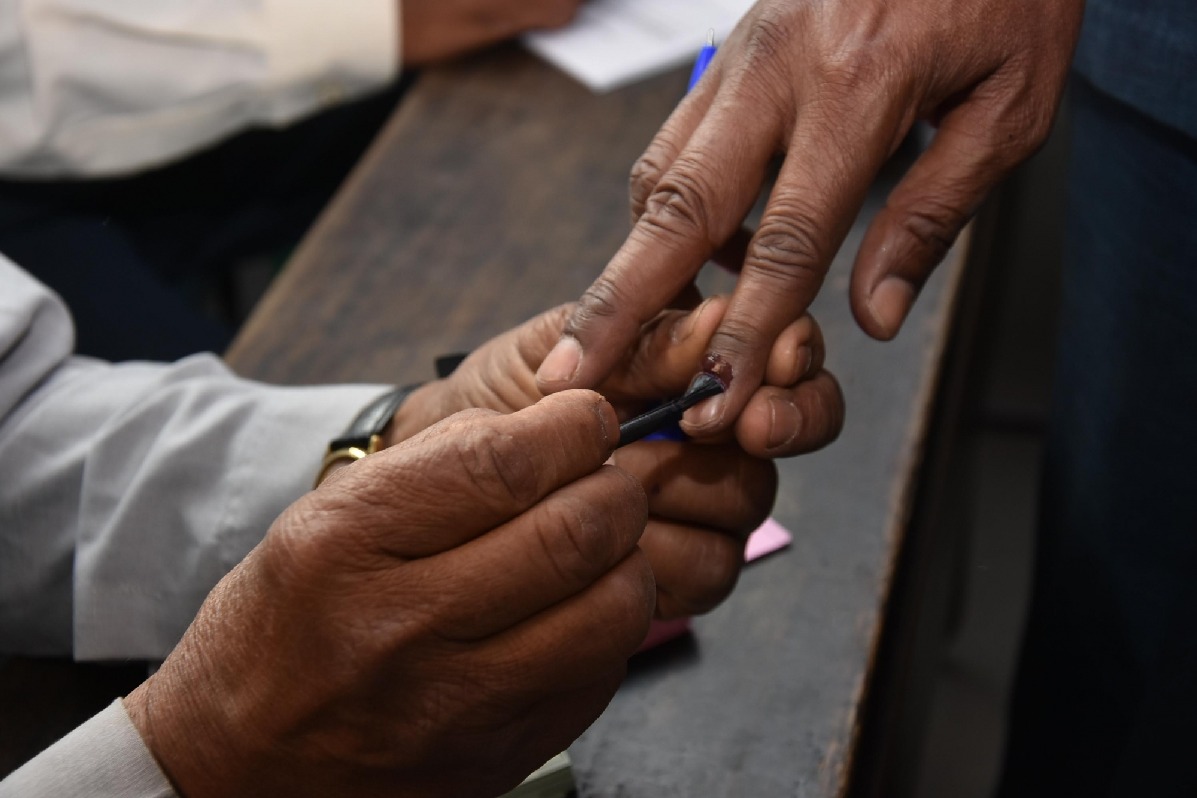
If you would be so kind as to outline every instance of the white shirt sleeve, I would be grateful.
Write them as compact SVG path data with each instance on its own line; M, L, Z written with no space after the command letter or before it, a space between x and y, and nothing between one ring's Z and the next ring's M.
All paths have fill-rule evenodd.
M172 364L130 363L114 365L72 356L73 331L66 307L49 291L0 255L0 652L33 655L74 655L77 660L163 659L178 641L210 589L257 544L275 517L310 486L326 446L384 386L273 387L236 377L216 356L197 355Z
M175 798L176 794L129 718L122 701L118 699L106 708L0 782L0 798Z
M0 0L0 173L24 177L89 176L121 174L165 163L254 125L282 125L304 115L379 88L398 73L400 37L398 0L87 0Z

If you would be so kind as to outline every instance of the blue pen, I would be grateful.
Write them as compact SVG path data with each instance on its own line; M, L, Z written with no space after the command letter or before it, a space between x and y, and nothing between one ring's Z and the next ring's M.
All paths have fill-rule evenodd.
M693 67L690 77L687 92L692 91L703 75L714 57L717 51L715 44L715 32L712 28L708 33L707 42L700 52Z
M708 33L706 44L698 55L690 76L687 92L691 91L703 76L717 51L715 44L715 32L712 28ZM686 436L675 420L657 431L646 436L644 440L685 440Z

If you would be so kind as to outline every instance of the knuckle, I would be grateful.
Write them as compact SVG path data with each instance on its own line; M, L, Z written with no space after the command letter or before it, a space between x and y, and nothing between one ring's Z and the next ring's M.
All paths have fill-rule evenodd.
M689 573L689 583L675 593L676 597L684 602L695 613L709 611L730 594L738 579L743 560L743 543L732 538L720 536L711 536L694 546Z
M587 327L596 320L618 318L626 305L624 291L618 282L606 273L602 273L584 292L571 318L564 329L565 333L574 334L581 328Z
M665 170L657 161L651 150L640 157L632 167L629 178L629 191L633 206L639 206L642 211L648 197L663 177Z
M745 266L751 267L765 277L773 279L785 286L806 287L809 283L817 287L822 281L822 266L828 247L818 231L819 227L813 215L792 202L776 208L762 223L755 236Z
M849 39L817 61L817 83L821 95L846 95L857 96L861 94L884 96L884 91L892 88L895 75L893 67L895 60L881 47L869 42Z
M628 523L638 523L641 529L647 518L648 510L648 499L642 483L638 478L629 472L616 466L604 468L603 473L609 473L614 477L620 477L620 488L612 488L610 494L612 505L627 514Z
M1027 126L1027 156L1039 150L1049 138L1054 126L1055 116L1052 107L1032 107L1029 112L1030 116Z
M758 64L771 64L787 53L792 45L794 38L791 34L792 26L788 13L789 9L782 9L775 6L767 6L754 18L748 33L744 52L747 61Z
M725 318L707 346L709 350L722 353L733 358L760 357L760 344L768 338L767 332L757 327L754 319L738 316Z
M741 497L741 515L745 519L740 530L745 536L757 528L767 517L775 502L778 483L778 474L776 466L771 460L764 460L744 456L739 469L738 483L742 488Z
M323 494L312 494L289 508L272 527L266 539L271 560L295 572L314 570L318 572L326 570L329 564L360 565L362 560L368 559L371 548L367 542L376 530L387 527L396 513L395 507L383 503L367 492L329 491ZM351 514L358 521L347 535L343 527L343 518Z
M1004 174L1035 153L1045 144L1051 132L1054 120L1050 113L1024 107L1008 111L1005 117L992 125L983 143L989 154L983 166L986 172L993 174L995 179Z
M654 608L656 588L656 582L650 562L641 550L637 548L632 551L619 567L612 572L612 576L618 582L617 589L611 592L611 613L623 623L633 623L637 620L643 621L643 631L636 636L635 644L642 641Z
M327 508L335 512L337 503L320 496L321 502L301 501L284 512L272 526L264 541L262 551L266 561L280 574L298 574L300 583L305 583L311 569L328 561L325 550L328 536L324 534L322 516Z
M528 449L511 435L491 426L472 426L456 442L457 461L468 489L473 495L498 505L528 506L537 500L540 494L540 468Z
M693 160L685 156L681 156L670 171L660 179L646 200L644 213L641 218L642 229L647 233L670 239L680 237L701 239L714 246L710 236L711 223L708 198L714 196L711 187L700 175L702 171Z
M818 439L811 442L815 447L820 448L830 444L836 440L842 431L845 421L845 405L842 392L838 382L830 372L823 370L817 379L817 388L812 401L812 406L806 416L818 419L821 423L809 425L818 431Z
M802 51L794 32L803 28L804 21L797 19L800 9L796 11L795 4L779 4L768 7L758 3L759 11L746 32L739 56L724 67L729 71L726 78L742 101L752 102L753 113L776 116L784 125L791 126L796 104L794 58L800 56Z
M938 263L953 244L963 220L960 211L943 201L925 198L919 206L906 209L899 218L899 224L903 232L915 241L924 254L927 261L931 263Z
M546 560L565 585L587 585L614 560L616 540L608 533L606 520L601 509L593 503L577 497L559 496L542 506L544 511L537 514L535 534Z
M1053 129L1058 98L1054 93L1045 97L1032 71L1010 67L1001 71L991 79L988 86L989 119L982 137L987 150L991 153L992 167L997 174L1004 173L1034 153L1045 144Z
M456 435L461 434L467 434L479 424L502 413L491 408L474 407L459 411L436 426L441 434L447 433Z

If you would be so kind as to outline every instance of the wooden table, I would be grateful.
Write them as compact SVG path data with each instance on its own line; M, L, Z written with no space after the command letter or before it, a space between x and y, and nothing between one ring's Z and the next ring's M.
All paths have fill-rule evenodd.
M598 97L517 49L507 48L423 76L269 293L227 356L239 373L266 380L294 384L340 381L405 382L430 378L434 355L468 349L551 305L578 297L628 232L627 171L686 88L681 72ZM718 610L696 621L694 637L642 657L606 713L571 749L580 796L805 796L841 794L847 789L897 556L911 505L963 258L957 250L929 285L897 342L872 343L853 324L847 306L848 267L863 230L856 225L815 307L829 343L828 364L841 380L850 408L842 439L822 453L784 462L775 516L797 536L791 549L747 568L734 595ZM868 217L885 195L881 184L864 209Z

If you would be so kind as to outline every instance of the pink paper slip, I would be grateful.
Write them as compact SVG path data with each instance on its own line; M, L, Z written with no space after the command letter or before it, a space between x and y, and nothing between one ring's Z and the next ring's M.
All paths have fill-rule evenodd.
M665 642L681 636L690 630L690 617L686 617L665 621L655 620L651 623L649 631L644 641L635 653L639 653L655 647Z
M745 562L752 562L782 549L789 545L792 541L792 534L770 516L762 525L751 534L746 545Z

